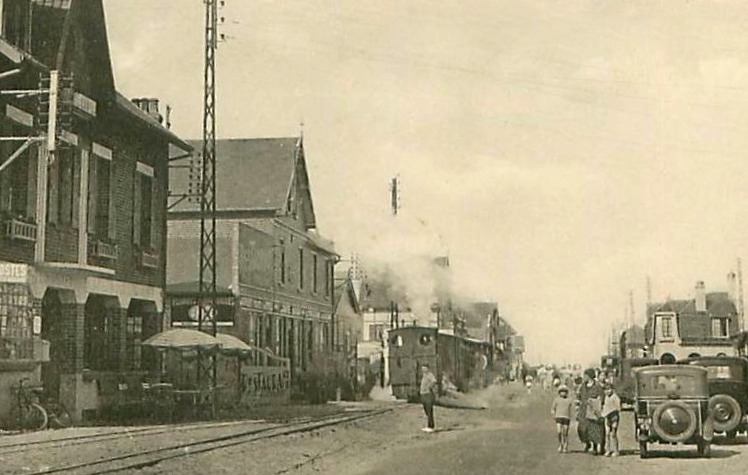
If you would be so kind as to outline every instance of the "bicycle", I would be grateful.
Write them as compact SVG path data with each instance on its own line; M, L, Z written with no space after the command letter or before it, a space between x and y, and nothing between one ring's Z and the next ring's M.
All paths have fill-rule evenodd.
M23 385L29 381L29 378L22 378L19 382L17 387L10 388L15 394L17 405L15 408L16 417L11 417L11 420L16 420L20 430L31 430L35 431L45 429L49 422L48 412L39 404L40 401L38 389Z
M40 386L24 386L30 378L22 378L17 387L12 388L16 393L17 406L14 408L17 413L15 418L10 418L16 420L20 430L30 430L35 431L47 428L65 428L70 426L72 421L70 414L64 406L60 403L51 399L43 400L43 388Z

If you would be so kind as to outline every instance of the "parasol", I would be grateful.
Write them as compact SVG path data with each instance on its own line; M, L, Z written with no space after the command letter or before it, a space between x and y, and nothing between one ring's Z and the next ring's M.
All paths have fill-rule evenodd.
M145 340L142 345L163 349L192 350L209 350L219 348L221 344L218 339L202 331L187 329L172 329L159 333Z

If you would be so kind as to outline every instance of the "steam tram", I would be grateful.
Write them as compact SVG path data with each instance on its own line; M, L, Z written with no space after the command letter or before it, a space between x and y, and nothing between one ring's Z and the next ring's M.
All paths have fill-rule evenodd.
M393 395L398 399L413 400L418 398L421 374L421 364L427 364L438 380L440 392L452 385L458 391L467 392L472 382L490 373L493 359L492 349L489 342L461 336L456 336L430 327L410 326L390 330L388 335L389 349L388 364Z

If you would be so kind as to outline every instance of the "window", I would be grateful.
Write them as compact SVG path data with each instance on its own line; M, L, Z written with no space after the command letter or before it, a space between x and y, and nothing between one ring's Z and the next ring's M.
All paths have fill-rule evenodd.
M108 238L110 240L114 240L115 220L111 198L112 190L112 170L113 165L110 158L104 158L93 153L89 162L88 233L100 239ZM103 147L97 146L99 148L103 149Z
M383 339L385 326L382 324L369 324L369 341L380 341Z
M142 325L143 321L142 314L138 308L131 307L128 311L126 325L125 351L127 364L129 369L134 370L140 369L141 363L141 355Z
M712 337L717 338L726 338L729 336L728 327L728 318L713 318L711 322L712 324Z
M281 249L280 261L280 265L281 269L280 270L281 275L280 277L281 281L281 285L286 283L286 258L285 249Z
M299 248L299 287L300 289L304 289L304 252L303 248Z
M140 173L140 166L134 180L133 199L133 242L142 248L147 249L154 247L153 237L154 217L155 180L152 169L144 166L142 168L151 173Z
M661 323L661 338L673 338L672 325L672 317L661 317L660 321Z
M313 274L312 278L313 282L313 291L315 294L318 290L318 257L315 253L313 256Z
M9 359L33 359L33 345L32 334L33 326L32 299L24 285L11 283L0 283L0 308L5 310L0 319L0 360Z
M84 326L84 346L83 350L84 367L91 370L116 370L118 366L118 350L120 346L118 339L117 313L113 305L107 306L106 302L101 297L91 296L85 307Z
M0 3L2 10L2 17L3 21L2 30L2 35L11 43L18 47L27 51L30 50L30 41L31 37L30 26L31 10L33 6L32 2L17 0L6 0Z
M325 271L325 295L328 296L330 295L331 276L330 271L330 262L326 259L324 263Z
M35 163L36 147L32 145L12 162L9 166L0 173L0 212L4 211L15 217L34 217L35 205L35 184L36 170ZM18 148L20 142L5 142L0 144L0 164L9 158ZM4 127L1 133L5 135L12 136L26 135L21 129L13 127Z
M78 205L80 193L80 163L75 149L66 147L59 150L55 161L49 166L48 183L48 191L47 218L50 223L57 223L68 226L77 227L78 223Z

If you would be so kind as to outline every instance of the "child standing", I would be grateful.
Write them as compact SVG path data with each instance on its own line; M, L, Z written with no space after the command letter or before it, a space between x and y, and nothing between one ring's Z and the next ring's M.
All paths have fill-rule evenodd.
M617 432L620 418L621 406L621 402L619 397L611 384L605 384L605 397L603 405L602 414L605 420L606 436L606 445L608 449L605 455L614 457L619 455L619 448Z
M564 385L560 385L558 389L558 395L554 400L552 404L551 413L555 420L556 424L559 444L558 451L564 453L568 452L568 434L574 400L570 398L568 388Z

